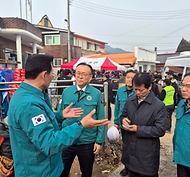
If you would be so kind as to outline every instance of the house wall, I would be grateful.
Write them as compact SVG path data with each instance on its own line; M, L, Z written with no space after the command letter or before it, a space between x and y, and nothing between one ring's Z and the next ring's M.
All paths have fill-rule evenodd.
M16 42L2 37L0 35L0 46L1 44L3 49L8 48L13 50L16 51ZM27 52L33 53L31 52L33 52L31 47L30 47L23 45L22 46L22 54L25 55L26 53Z
M48 55L53 55L55 59L56 58L67 58L67 45L47 45L41 50L39 50L39 53L44 53Z
M39 50L39 53L44 53L48 55L53 55L54 58L58 58L67 59L67 51L68 53L67 45L47 45L41 50ZM81 57L81 48L76 46L71 46L71 58L73 59L77 59L75 58Z
M60 33L60 44L65 45L68 43L68 37L67 33Z
M42 37L41 34L40 30L26 20L19 18L12 18L14 17L6 18L1 18L0 16L0 28L12 28L25 30L30 32L40 38Z
M93 40L82 38L79 36L74 36L74 45L77 46L81 47L82 51L82 56L87 56L100 53L103 52L104 52L105 44L103 45L102 43L96 42ZM87 43L91 44L90 45L88 49ZM95 50L95 46L96 44L97 48Z
M136 63L135 64L134 69L138 70L139 71L147 71L147 73L150 69L151 71L156 70L156 59L157 55L155 51L152 51L137 47L135 47L135 56L137 59Z

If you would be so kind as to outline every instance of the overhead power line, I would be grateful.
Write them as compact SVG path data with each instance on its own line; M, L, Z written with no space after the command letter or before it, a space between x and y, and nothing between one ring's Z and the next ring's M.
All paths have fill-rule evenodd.
M190 23L177 29L173 31L162 36L149 41L145 43L139 45L145 45L157 42L163 39L168 37L173 34L186 28L190 26Z
M98 14L121 18L134 19L154 20L154 22L150 24L144 26L137 29L131 30L115 36L110 38L114 38L117 37L127 34L125 33L130 33L141 29L161 22L167 20L175 19L186 18L190 17L190 9L177 10L173 11L141 11L122 9L114 8L97 4L83 0L72 0L71 5L71 6L84 10ZM172 34L190 26L190 24L188 24L171 32L162 36L156 37L156 38L149 41L141 44L141 46L147 46L158 45L158 41L159 41L172 35ZM171 44L169 44L164 43L159 46L169 45Z
M80 1L74 0L76 1L72 1L71 6L82 9L88 11L92 12L109 16L117 17L121 18L136 19L154 20L158 20L168 18L173 19L186 18L190 17L190 9L179 10L171 11L140 11L121 9L113 8L100 5L92 3L87 2L83 0L84 1Z

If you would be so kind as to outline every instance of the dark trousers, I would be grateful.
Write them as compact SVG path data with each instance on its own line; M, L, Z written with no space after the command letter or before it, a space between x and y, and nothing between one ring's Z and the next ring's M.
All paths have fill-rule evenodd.
M93 154L94 143L90 143L92 144L74 145L73 145L64 150L63 153L62 158L63 156L64 169L60 177L68 177L70 172L70 169L72 165L74 159L77 154L79 162L80 166L80 169L82 173L82 176L80 177L90 177L92 176L92 172L94 160L94 152Z
M123 129L119 129L121 130L122 141L123 143L123 139L125 130ZM125 169L128 173L128 169L127 166L123 163L124 167L125 165ZM122 151L123 154L123 151L127 152L125 151L127 150L123 150ZM123 160L122 159L122 161L123 161Z
M177 164L177 177L190 177L190 167L188 167Z
M139 174L131 171L129 169L129 177L159 177L158 174L152 176L144 175Z
M172 106L166 106L167 114L167 123L169 124L167 128L167 130L171 130L172 120L172 116L174 105L170 105Z
M112 114L111 108L111 104L109 100L108 103L108 120L111 120Z

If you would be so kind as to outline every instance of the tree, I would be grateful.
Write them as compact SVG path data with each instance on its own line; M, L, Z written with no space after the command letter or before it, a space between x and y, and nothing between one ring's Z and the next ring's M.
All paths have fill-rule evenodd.
M189 42L183 38L182 39L179 44L177 48L177 49L176 53L177 52L190 51L190 42Z

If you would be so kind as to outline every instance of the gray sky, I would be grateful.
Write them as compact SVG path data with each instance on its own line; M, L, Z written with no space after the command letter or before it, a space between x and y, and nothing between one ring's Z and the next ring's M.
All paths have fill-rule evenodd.
M158 53L175 52L179 43L183 37L190 42L190 0L98 0L94 1L90 0L70 0L70 27L72 32L106 42L113 47L117 47L129 51L134 51L134 46L139 46L149 50L154 50L154 46L158 48ZM43 15L47 14L54 27L67 29L67 23L63 20L67 18L67 0L32 0L32 13L33 23L36 24L39 22ZM0 0L0 17L20 17L20 13L19 0ZM22 0L22 14L23 18L26 18L25 7L25 0ZM30 20L30 14L28 10L28 17Z

